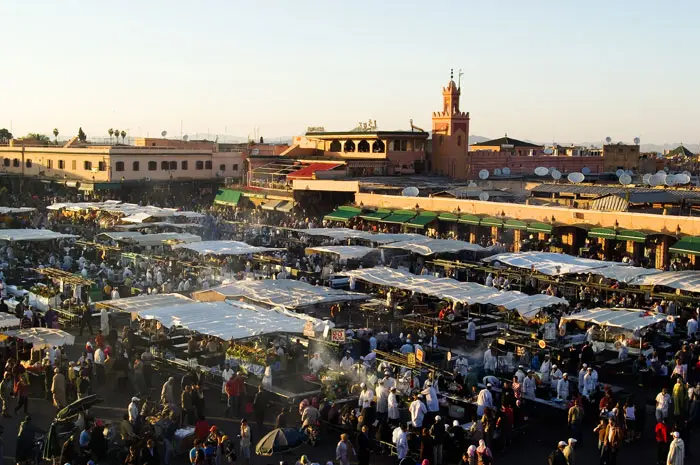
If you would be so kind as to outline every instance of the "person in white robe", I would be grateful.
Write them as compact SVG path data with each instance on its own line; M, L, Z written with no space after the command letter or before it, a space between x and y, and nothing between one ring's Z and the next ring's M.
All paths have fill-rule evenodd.
M388 403L389 391L384 385L383 379L379 380L375 390L376 406L376 412L383 417L387 413L388 409Z
M559 381L560 380L562 379L562 371L556 366L558 365L552 365L552 368L550 374L550 381L552 389L556 389Z
M350 356L351 352L350 351L346 351L346 353L344 357L340 360L339 366L340 370L346 373L349 373L352 369L353 363L354 365L354 359Z
M224 369L223 371L222 369L222 383L221 394L225 396L225 387L227 382L234 376L234 371L229 367L231 366L227 363L226 362Z
M596 386L595 380L592 373L592 368L588 366L587 372L583 380L583 387L581 391L582 395L586 397L590 397L594 394Z
M459 357L458 357L455 363L455 368L456 370L461 376L466 377L468 373L469 363L467 358L462 356L461 356Z
M582 391L584 383L584 378L587 372L587 364L584 363L578 374L578 391Z
M496 358L493 354L490 347L484 352L483 363L484 369L487 374L494 374L496 367L496 362L497 362Z
M109 321L109 314L108 310L104 307L103 307L100 312L100 328L102 332L105 337L109 334L110 330Z
M388 417L390 421L395 421L399 420L400 416L399 405L397 397L397 392L396 387L390 388L387 400L388 413Z
M401 432L398 436L395 443L397 451L397 456L399 461L403 460L407 456L409 449L407 439L406 426L401 424Z
M491 384L487 384L486 388L482 389L478 394L477 399L477 416L481 417L484 413L484 409L487 407L493 410L493 398L489 388L492 387Z
M427 412L427 408L421 399L422 395L415 398L413 402L409 405L409 411L411 415L411 422L414 428L421 428L423 424L424 417Z
M550 373L552 368L552 364L549 355L545 355L545 358L540 367L540 380L544 383L549 383L550 379Z
M527 375L523 381L522 386L523 384L523 395L527 398L535 398L536 391L536 387L537 383L534 377L534 371L529 369Z
M519 365L517 370L514 376L518 379L518 383L522 384L525 377L526 376L523 365Z
M428 412L438 412L439 410L438 397L437 392L432 382L427 382L427 386L421 393L426 397L426 401Z
M680 438L680 434L677 430L672 433L674 439L672 441L670 445L669 452L667 458L666 465L684 465L685 453L685 448L684 441Z
M320 353L315 353L313 357L309 362L309 366L310 370L314 375L318 374L321 368L323 368L324 364L324 363L320 356Z
M558 382L556 390L557 392L557 398L567 400L569 395L569 387L568 374L564 373L561 378Z
M272 370L270 365L267 365L265 368L262 380L261 382L264 389L269 390L272 388Z
M358 401L358 406L361 408L369 408L374 398L374 393L372 390L368 389L366 383L360 383L361 391Z
M467 326L466 337L467 341L472 342L476 341L476 325L473 319L469 319L468 325Z

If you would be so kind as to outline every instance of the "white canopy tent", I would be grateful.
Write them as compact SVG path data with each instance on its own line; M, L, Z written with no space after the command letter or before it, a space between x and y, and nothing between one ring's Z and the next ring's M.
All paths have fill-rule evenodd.
M690 292L700 292L700 271L668 271L644 276L640 276L633 280L631 284L642 286L663 286Z
M662 273L662 270L651 268L650 269L616 263L605 267L592 270L591 273L596 275L600 275L613 280L624 283L631 284L636 283L639 277L655 275Z
M204 227L203 225L196 223L182 223L160 222L149 222L145 223L121 224L113 226L117 229L130 231L131 230L138 230L152 228L157 227L161 227L165 228L170 227L177 229L197 228L200 229Z
M13 315L5 313L0 313L0 328L7 328L18 327L20 324L20 320Z
M667 315L648 312L642 310L621 308L612 309L608 308L596 308L569 315L562 316L562 321L580 321L593 323L600 326L605 326L623 329L631 331L637 331L665 320Z
M0 207L0 214L19 214L35 212L37 208L29 207Z
M260 247L250 245L244 242L227 240L220 240L218 241L203 241L195 243L181 244L174 245L173 248L183 248L191 250L203 255L244 255L278 251L283 249L276 248Z
M484 247L464 241L445 239L435 239L424 236L419 237L383 245L380 247L390 249L401 249L425 256L441 253L457 253L463 251L482 252L486 250Z
M323 246L306 248L306 253L324 253L337 255L341 261L345 261L355 259L361 259L370 253L377 252L377 249L371 247L361 246L348 246L339 245L335 246Z
M201 242L201 237L196 235L184 233L169 233L143 234L139 232L129 231L122 232L111 232L103 233L103 235L115 241L132 243L141 246L150 246L161 245L166 241L177 241L185 243Z
M327 325L332 327L333 323L324 321L304 315L278 309L266 309L254 305L237 302L193 302L172 307L168 306L144 310L137 313L141 318L159 320L165 327L179 326L198 333L217 337L226 340L234 340L275 333L292 333L301 334L307 321L311 321L314 325L316 330L322 330Z
M348 239L355 239L364 240L375 243L382 244L403 241L407 240L424 238L425 236L417 234L404 233L400 234L380 233L373 233L366 231L357 230L346 228L312 228L308 229L297 229L294 231L312 236L317 236L328 237L338 241L344 241Z
M151 206L143 206L131 203L123 203L119 201L111 200L103 202L77 202L55 203L46 208L50 210L57 210L66 209L75 211L86 210L100 210L115 213L120 213L124 215L124 220L130 222L139 223L149 218L182 217L193 219L203 217L203 213L181 211L171 208L163 208Z
M354 270L344 273L354 278L379 285L401 289L456 302L471 304L490 304L503 307L510 310L516 310L527 321L534 317L540 310L552 305L569 305L565 299L542 294L530 296L518 291L502 291L476 283L468 282L462 282L449 278L439 278L429 275L415 275L405 271L382 267Z
M372 297L365 294L319 286L314 286L301 281L285 279L275 280L265 279L267 280L247 280L235 281L216 288L196 293L192 296L197 299L198 294L202 294L214 292L228 298L244 297L254 301L274 306L281 306L287 308L297 308L311 305L360 300L367 300Z
M555 276L573 273L584 273L610 265L610 262L606 262L597 260L575 257L570 255L547 252L521 252L517 253L509 253L497 254L483 259L484 262L499 262L509 266L537 271L537 272L551 276Z
M38 328L28 328L24 329L3 331L3 334L20 339L28 343L32 343L36 348L45 348L53 346L71 345L74 344L75 338L74 336L62 330L58 329L37 327Z
M15 242L30 241L46 241L70 238L76 238L80 236L69 234L65 234L43 229L2 229L0 232L0 240Z
M113 310L128 313L136 313L140 311L144 311L156 308L171 307L192 303L192 299L186 297L176 293L162 294L145 295L102 301L95 304L98 308L103 307L107 307Z

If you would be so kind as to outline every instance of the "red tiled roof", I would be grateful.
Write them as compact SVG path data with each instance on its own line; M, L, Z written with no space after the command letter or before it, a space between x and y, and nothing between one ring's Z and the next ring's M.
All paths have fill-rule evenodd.
M330 170L342 165L342 163L311 163L298 170L291 173L287 174L287 179L313 179L315 172L320 171L325 171Z

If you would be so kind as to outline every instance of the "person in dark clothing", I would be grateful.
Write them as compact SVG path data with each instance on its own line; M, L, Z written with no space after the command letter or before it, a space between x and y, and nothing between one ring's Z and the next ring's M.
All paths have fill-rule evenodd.
M367 425L363 425L361 431L357 437L357 441L358 451L357 456L359 465L369 465L370 460L370 456L373 446L372 440L369 435L369 430Z
M513 389L510 381L504 381L503 385L502 396L502 405L507 405L514 409L516 401Z
M287 418L287 412L285 408L282 408L282 409L278 415L277 415L275 424L275 428L286 428L288 423Z
M429 458L431 465L442 465L443 459L443 447L446 441L449 437L446 433L445 426L440 416L435 416L435 422L431 428L430 433L434 441L433 448L433 459Z
M340 420L340 411L338 407L334 402L330 406L327 417L327 421L331 424L339 424Z
M9 308L5 301L3 297L1 300L0 298L0 312L3 313L9 313Z
M107 450L107 443L106 439L104 435L104 431L103 424L98 421L92 429L91 434L89 445L89 449L98 461L104 460Z
M259 434L263 431L265 412L267 405L267 395L264 390L262 385L260 385L257 392L254 397L253 402L253 410Z
M92 328L91 323L92 314L87 307L81 314L80 321L79 336L82 336L83 332L83 329L87 326L90 336L92 336L93 332Z
M59 463L63 464L72 463L76 456L75 451L74 437L72 435L62 444Z
M160 461L158 451L153 440L154 439L149 439L146 444L146 447L141 451L140 458L140 465L160 465Z
M46 433L34 425L29 415L27 415L22 423L20 424L16 442L16 449L15 458L17 463L21 463L27 460L31 457L35 438L36 435Z
M549 465L568 465L568 462L563 452L564 448L566 447L566 443L564 441L560 441L556 450L550 454L548 461Z
M434 441L430 434L429 430L427 428L423 428L421 433L420 442L420 461L426 460L430 461L434 460L433 455L433 449Z

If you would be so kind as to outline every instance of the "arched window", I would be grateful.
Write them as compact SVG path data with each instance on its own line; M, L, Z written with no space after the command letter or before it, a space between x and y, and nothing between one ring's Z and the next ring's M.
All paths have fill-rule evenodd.
M384 142L380 140L377 140L373 142L372 147L372 152L375 153L383 153L385 150L385 146Z
M330 145L329 151L334 152L340 152L341 150L341 143L337 140L333 140Z
M169 170L169 162L167 161L162 161L161 164L161 170Z
M462 139L461 135L458 135L457 141L457 145L461 147Z
M370 151L370 147L368 142L367 140L363 140L359 142L357 147L358 151L359 152L363 153L367 153Z
M188 162L186 161L182 161L181 164L181 169L184 170L188 170Z
M355 152L355 147L356 147L354 142L350 140L349 140L345 142L344 147L344 151L347 152Z
M26 168L31 168L32 166L32 161L31 159L27 159L26 158L25 163Z
M172 172L172 170L177 170L177 162L175 161L170 161L169 164L169 168Z

